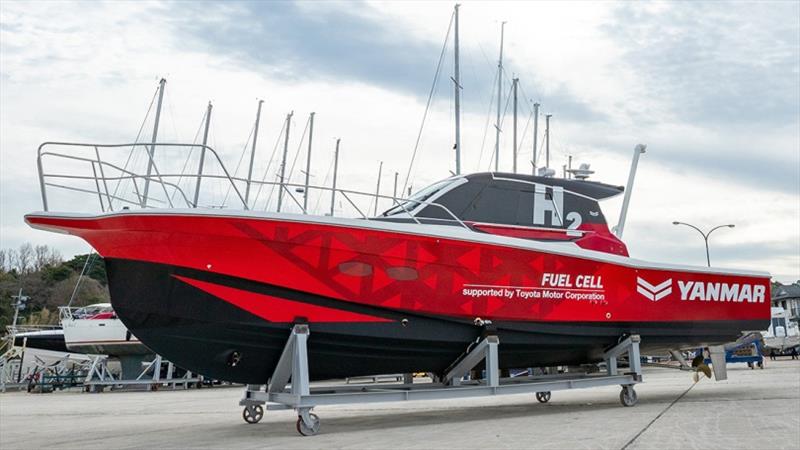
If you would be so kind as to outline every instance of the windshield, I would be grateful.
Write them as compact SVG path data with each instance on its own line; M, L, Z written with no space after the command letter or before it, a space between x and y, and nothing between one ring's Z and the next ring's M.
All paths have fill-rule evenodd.
M113 308L111 305L103 304L96 304L77 309L72 313L73 317L78 318L90 318L100 313L113 312Z
M423 202L430 198L435 194L454 181L451 179L447 179L433 184L417 192L408 199L389 209L380 215L386 217L410 211L420 204L419 202Z

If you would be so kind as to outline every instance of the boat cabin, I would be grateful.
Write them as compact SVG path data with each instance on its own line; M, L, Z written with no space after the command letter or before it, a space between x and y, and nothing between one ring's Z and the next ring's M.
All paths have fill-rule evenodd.
M410 216L423 223L438 223L457 224L456 218L475 231L524 239L572 242L583 248L621 255L628 256L626 245L610 232L605 218L599 205L599 201L621 194L624 187L583 180L563 179L518 174L489 172L452 177L433 184L418 192L409 199L396 205L379 216L381 220L404 221L412 220Z

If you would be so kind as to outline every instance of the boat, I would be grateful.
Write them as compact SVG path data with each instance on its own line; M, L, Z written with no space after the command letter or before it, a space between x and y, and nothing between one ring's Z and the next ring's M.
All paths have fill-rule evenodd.
M44 328L17 326L18 331L13 333L14 341L13 346L19 347L32 348L43 350L59 352L68 352L65 342L63 329L59 327L48 327Z
M103 354L113 356L144 355L153 355L151 351L134 336L117 317L112 305L108 303L98 303L79 308L59 307L65 346L69 351L88 354Z
M705 347L735 341L743 330L766 329L770 321L770 275L764 272L666 264L633 259L621 239L609 229L599 201L623 194L624 188L592 181L495 172L453 176L432 185L375 217L353 218L253 211L245 203L242 209L163 208L119 209L102 213L34 212L24 218L34 228L78 236L91 244L106 261L112 304L118 317L147 347L182 367L220 380L264 385L275 369L293 326L306 323L311 333L308 343L309 378L324 379L391 373L445 372L481 337L491 333L499 339L500 368L542 367L600 362L604 351L631 335L639 335L642 354L657 354L673 349Z
M771 307L771 319L768 327L762 334L765 348L767 353L777 352L779 354L786 354L790 353L792 349L800 347L800 330L797 323L789 319L789 315L783 307Z

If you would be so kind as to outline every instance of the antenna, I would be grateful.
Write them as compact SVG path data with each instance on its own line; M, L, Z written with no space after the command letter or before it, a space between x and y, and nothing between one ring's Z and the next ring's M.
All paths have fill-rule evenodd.
M646 152L647 145L642 144L637 144L635 148L628 180L626 187L625 194L618 224L614 228L614 232L618 238L622 238L628 209L632 193L633 185L640 155Z

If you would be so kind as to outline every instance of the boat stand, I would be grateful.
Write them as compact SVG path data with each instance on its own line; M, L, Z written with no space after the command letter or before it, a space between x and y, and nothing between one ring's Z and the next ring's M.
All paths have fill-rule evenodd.
M634 406L638 399L633 386L642 381L638 335L625 336L617 345L604 352L607 374L565 374L500 378L498 348L500 344L498 336L491 334L485 336L466 354L454 363L440 382L426 383L413 383L413 378L402 384L361 385L349 384L311 388L309 381L307 341L309 337L309 327L305 323L294 326L271 378L266 385L248 385L239 404L244 407L243 418L247 423L258 423L263 417L265 404L268 410L293 409L299 413L295 428L303 436L316 435L320 427L320 418L311 412L313 407L326 405L463 398L496 395L535 393L538 401L544 404L551 399L551 391L617 385L621 385L620 400L624 406ZM484 360L486 377L480 380L465 380L467 374ZM628 367L623 373L617 362L627 354Z
M117 388L125 386L143 386L150 391L158 390L159 386L171 386L173 390L180 386L184 389L202 382L202 377L194 375L188 370L181 376L174 376L175 366L157 354L153 360L146 363L143 367L140 374L134 379L123 379L122 374L115 376L108 368L109 357L105 355L97 355L92 358L91 364L88 369L83 385L86 392L103 392L106 387ZM165 367L167 376L162 377L162 371Z

